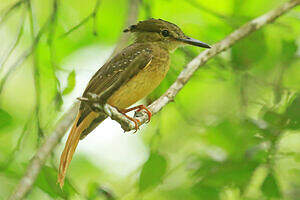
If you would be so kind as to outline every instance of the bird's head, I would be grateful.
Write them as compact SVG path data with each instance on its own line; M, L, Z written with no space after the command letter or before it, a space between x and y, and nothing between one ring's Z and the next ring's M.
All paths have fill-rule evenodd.
M164 47L171 51L182 45L187 44L205 48L210 48L209 45L198 40L186 36L183 32L178 26L174 24L161 19L153 19L153 18L139 22L135 25L132 25L123 31L128 32L135 33L136 37L136 43L149 42L157 42Z

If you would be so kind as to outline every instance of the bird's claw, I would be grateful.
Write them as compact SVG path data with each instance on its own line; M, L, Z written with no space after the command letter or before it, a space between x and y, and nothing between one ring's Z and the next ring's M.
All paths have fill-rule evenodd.
M127 114L123 112L119 112L121 113L128 119L133 122L134 122L135 126L135 132L133 133L136 133L138 131L140 122L138 119L135 119L127 115L125 115Z
M147 109L145 105L138 105L140 106L131 107L133 108L126 109L122 112L126 113L134 110L136 110L136 112L141 112L139 111L144 110L146 111L148 116L148 121L146 122L150 122L152 115L151 111L148 109Z
M133 133L136 133L139 128L140 124L140 121L137 119L131 117L125 114L131 111L136 110L136 112L138 112L142 110L145 110L146 111L148 116L148 121L146 122L149 122L151 118L152 114L151 111L150 111L145 107L147 106L141 105L138 106L136 106L128 109L124 109L120 110L118 109L120 113L122 113L125 117L131 121L133 121L135 125L135 132Z

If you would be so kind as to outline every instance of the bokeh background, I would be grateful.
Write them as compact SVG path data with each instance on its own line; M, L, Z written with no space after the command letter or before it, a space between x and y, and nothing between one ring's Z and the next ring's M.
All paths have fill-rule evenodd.
M278 199L295 200L300 199L300 52L300 8L296 8L274 22L239 42L230 49L215 57L199 70L176 97L174 102L170 103L136 134L123 132L118 123L108 119L80 143L69 170L63 192L56 184L58 162L66 137L60 143L48 159L26 199L125 199L199 200ZM42 0L0 0L0 199L7 199L24 173L28 164L45 138L52 133L54 124L59 118L81 95L89 79L110 56L119 40L128 18L133 12L137 12L137 21L152 17L165 19L179 25L186 34L210 44L214 44L249 20L261 15L287 1L283 0L180 0ZM186 64L204 49L194 47L184 47L174 52L171 57L171 68L165 80L150 96L141 103L148 104L160 96L169 87Z

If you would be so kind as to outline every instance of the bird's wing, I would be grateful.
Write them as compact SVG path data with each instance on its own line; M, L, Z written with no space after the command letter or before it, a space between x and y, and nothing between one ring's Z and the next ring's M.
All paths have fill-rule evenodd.
M93 76L84 92L83 96L86 97L88 93L100 94L114 84L117 80L121 79L123 75L128 75L128 70L132 70L132 68L139 68L133 71L139 72L137 71L141 70L151 62L152 58L151 49L145 46L134 44L124 49L118 54L108 62L101 67Z
M110 61L97 71L90 81L84 93L84 96L90 93L88 92L100 95L101 94L110 94L110 91L114 91L117 90L131 78L135 76L136 74L150 63L152 59L151 51L148 47L143 48L139 45L131 45L125 49L117 55ZM63 152L61 158L59 170L58 181L61 187L63 186L66 173L68 167L71 161L76 148L80 139L81 139L94 129L94 128L106 118L106 114L100 114L92 111L89 107L82 103L80 109L70 133Z
M115 87L114 83L118 82L119 86L124 84L152 61L152 57L151 50L148 46L134 44L124 49L118 54L100 68L93 76L83 94L83 97L88 97L88 93L91 93L99 95L104 92L110 89L111 86ZM83 121L86 116L88 116L91 110L85 103L81 103L80 108L80 117L77 124L78 125ZM115 88L114 91L115 91L119 88Z

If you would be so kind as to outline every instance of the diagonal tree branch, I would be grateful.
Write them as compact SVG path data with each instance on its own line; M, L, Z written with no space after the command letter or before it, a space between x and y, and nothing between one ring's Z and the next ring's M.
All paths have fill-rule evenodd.
M50 136L46 138L44 144L40 147L35 155L32 159L28 166L23 178L20 181L16 188L12 193L9 199L14 200L22 199L26 196L33 186L34 182L38 175L48 156L63 137L65 133L72 124L75 119L79 107L79 103L74 103L69 110L65 112L65 113L60 119L54 127L53 132ZM139 0L129 0L129 4L136 4L134 5L129 5L128 13L128 18L126 22L126 25L135 23L137 19L139 6ZM118 49L122 49L127 42L124 38L118 42L115 48ZM23 53L28 57L32 53L31 48L28 54ZM14 68L19 65L13 64ZM36 40L40 38L39 33ZM97 9L95 7L94 12L97 12ZM53 12L57 12L55 8ZM126 37L128 41L130 37ZM96 6L99 6L99 3L97 3ZM129 13L136 13L133 15ZM22 56L23 59L27 59ZM20 60L18 63L22 63ZM0 88L0 94L1 92L1 86ZM99 2L101 1L99 0L96 1ZM37 42L35 40L34 44ZM50 20L51 23L51 17ZM42 31L39 32L42 33Z
M272 22L279 17L300 4L300 0L292 0L287 2L275 9L247 23L216 44L210 49L204 51L191 61L180 74L177 79L165 93L148 107L154 115L158 112L165 106L174 99L177 94L189 80L198 68L204 65L209 60L221 52L226 50L237 42L253 32ZM24 176L20 181L15 190L12 194L9 199L12 200L22 199L28 192L31 188L42 166L45 162L48 156L58 143L74 120L77 110L75 104L62 118L62 119L57 125L54 132L47 138L30 163ZM134 125L129 121L121 117L117 117L118 112L113 108L106 104L104 107L106 113L111 112L111 117L118 121L127 125L128 130L134 129ZM143 124L149 119L145 112L136 116Z
M58 143L60 141L61 137L61 132L65 132L71 125L75 117L74 113L76 113L78 108L78 104L74 104L71 109L68 110L61 118L58 122L55 129L52 134L48 137L44 144L40 147L38 151L32 159L30 164L27 169L26 175L22 178L14 193L11 195L9 199L13 200L18 199L23 199L27 193L28 193L32 186L41 168L46 161L47 158L50 153Z
M279 17L284 14L291 9L300 4L300 0L291 0L283 5L255 19L250 21L226 37L226 38L212 46L212 48L204 51L201 53L190 62L187 65L183 71L181 72L176 80L165 93L148 107L148 108L152 113L154 115L170 102L172 102L177 94L184 86L189 80L198 68L204 65L207 61L223 51L227 49L237 42L253 32L261 28L267 24L272 22ZM104 111L114 120L118 121L122 126L122 128L126 131L134 130L135 128L134 123L129 120L121 114L114 108L106 104L104 107ZM141 125L148 121L148 116L146 112L139 112L135 117L140 121Z

